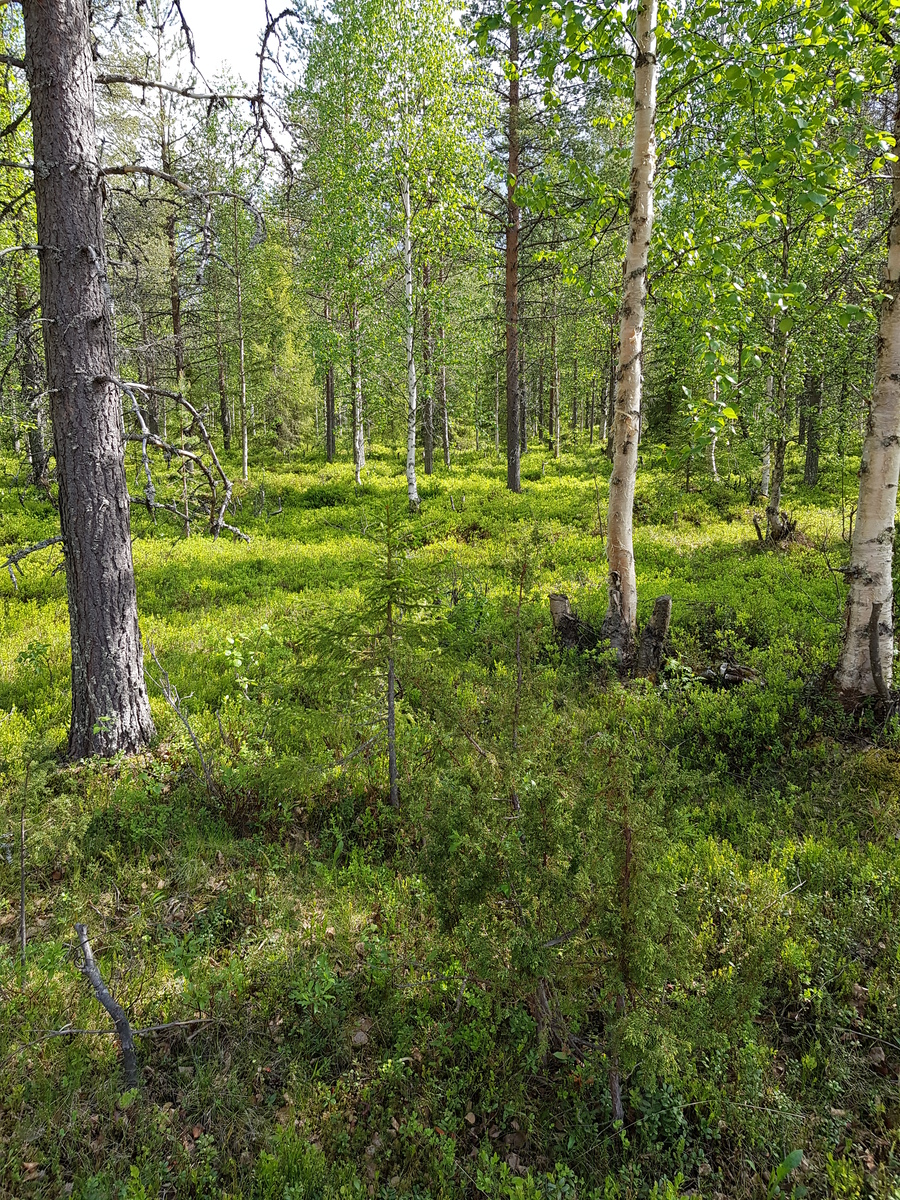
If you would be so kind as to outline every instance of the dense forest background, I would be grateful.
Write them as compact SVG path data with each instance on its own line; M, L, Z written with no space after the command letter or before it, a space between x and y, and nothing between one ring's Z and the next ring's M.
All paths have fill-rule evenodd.
M5 561L0 635L0 1197L314 1198L897 1197L900 1107L900 730L894 693L892 549L900 440L900 378L898 89L895 0L740 0L666 5L349 0L267 13L258 79L203 78L183 11L172 0L0 3L0 541ZM38 149L57 112L48 55L71 51L33 33L52 12L84 35L89 182L103 243L76 244L70 272L46 216L58 166ZM137 676L99 699L90 628L119 606ZM90 400L63 401L61 345L79 320L77 343L104 334ZM75 497L80 449L111 477L125 456L119 550L91 482ZM136 1033L136 1056L102 1009L105 988Z

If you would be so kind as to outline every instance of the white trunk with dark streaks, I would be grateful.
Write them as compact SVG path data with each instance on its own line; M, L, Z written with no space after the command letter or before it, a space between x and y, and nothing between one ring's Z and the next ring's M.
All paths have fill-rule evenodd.
M637 46L635 64L634 138L630 192L630 214L621 316L619 362L616 377L616 406L612 433L614 449L609 499L608 548L610 588L620 591L620 606L611 601L608 617L616 616L630 632L636 629L637 594L633 547L633 513L640 429L643 335L647 290L647 276L652 229L656 157L655 123L658 68L656 52L656 28L658 0L641 0L636 19L635 38Z
M406 472L409 508L413 511L418 511L420 503L417 487L415 458L416 454L417 388L414 335L414 297L411 202L409 177L404 173L399 181L404 214L403 247L405 282L406 323L405 334L407 370L407 390L408 412Z
M845 695L875 695L879 690L873 673L869 626L874 605L881 604L877 633L877 660L885 687L891 688L894 645L892 567L895 517L900 466L900 162L892 163L892 216L877 345L876 371L862 455L856 523L854 527L849 575L850 583L843 646L836 676L838 686ZM900 97L892 133L900 141Z
M357 486L361 485L361 473L365 466L365 441L364 436L361 349L361 335L358 303L354 302L351 308L351 384L352 396L355 481Z
M72 716L68 749L71 757L137 751L147 744L154 733L144 678L131 543L120 400L116 384L112 320L104 292L106 256L95 130L94 83L88 0L25 0L23 7L36 169L35 191L40 263L42 313L69 606L72 653Z

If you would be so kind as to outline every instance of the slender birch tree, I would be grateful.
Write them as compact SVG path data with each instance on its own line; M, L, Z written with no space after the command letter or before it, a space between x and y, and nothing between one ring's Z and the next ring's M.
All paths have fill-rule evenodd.
M634 100L634 137L630 180L629 217L620 328L619 360L616 375L616 405L613 427L613 470L610 482L608 526L609 604L606 621L611 643L623 653L631 642L637 623L637 594L633 542L633 512L641 418L643 342L656 170L656 118L658 67L656 45L657 0L640 0L635 21Z
M892 205L878 334L875 379L868 411L860 472L859 493L848 576L850 583L843 645L836 676L839 689L846 695L878 695L887 700L892 679L894 639L892 566L900 457L900 157L895 155L891 166ZM894 147L900 147L900 91L898 87L893 123Z

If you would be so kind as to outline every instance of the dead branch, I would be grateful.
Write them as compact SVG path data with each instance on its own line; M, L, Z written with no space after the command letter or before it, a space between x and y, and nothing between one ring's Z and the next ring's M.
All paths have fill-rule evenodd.
M77 967L90 983L97 999L109 1014L115 1026L122 1052L125 1080L128 1088L137 1088L140 1083L140 1073L131 1026L125 1011L112 996L105 983L96 964L88 937L87 928L82 924L76 924L75 928L83 961Z
M189 99L216 104L229 100L245 101L251 104L262 100L262 96L245 93L198 92L191 89L168 84L141 77L121 74L99 74L96 82L108 86L120 84L153 89L177 95Z
M179 693L176 686L172 684L167 673L160 662L154 646L151 642L148 646L149 653L160 673L160 680L155 680L148 676L162 692L164 698L187 731L199 759L209 795L214 798L218 793L212 774L197 737L187 716L184 711Z
M24 576L24 572L18 564L29 555L56 544L63 543L62 535L46 539L34 545L18 551L9 556L5 562L0 566L0 570L7 568L15 590L17 591L17 582L14 569L18 569L20 574Z

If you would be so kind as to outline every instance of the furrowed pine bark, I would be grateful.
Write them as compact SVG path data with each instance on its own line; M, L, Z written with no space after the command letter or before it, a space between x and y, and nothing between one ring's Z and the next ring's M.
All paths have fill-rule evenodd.
M154 734L144 678L131 543L120 401L116 384L112 317L106 295L106 255L95 131L94 80L88 0L23 0L27 70L32 105L37 229L40 246L41 303L69 607L72 654L72 713L68 749L71 757L138 751Z
M517 19L514 15L509 22L508 164L505 274L506 380L507 489L517 493L521 491L518 373L518 272L520 212L516 197L519 168L519 30Z
M407 370L407 392L408 412L406 476L409 508L413 512L419 512L420 499L417 489L415 458L416 453L417 385L414 337L414 298L411 201L409 176L404 173L399 181L404 215L403 246L405 285L406 324L405 335Z
M630 190L630 214L621 317L619 361L616 376L616 407L612 434L614 444L613 469L610 481L608 525L608 551L610 602L607 618L622 624L622 635L632 636L636 628L637 596L633 546L633 509L638 458L642 388L642 356L649 252L652 234L656 154L655 123L658 70L656 43L657 0L642 0L638 8L635 31L636 49L635 67L634 138Z
M875 657L885 689L891 687L894 645L892 568L894 531L900 461L900 162L892 163L892 213L878 334L875 379L869 409L859 477L859 491L848 578L850 583L842 651L836 673L837 687L848 697L878 694L879 688L871 664ZM875 629L877 644L870 647L870 623L875 604L881 606ZM900 141L900 93L893 123L893 136Z

